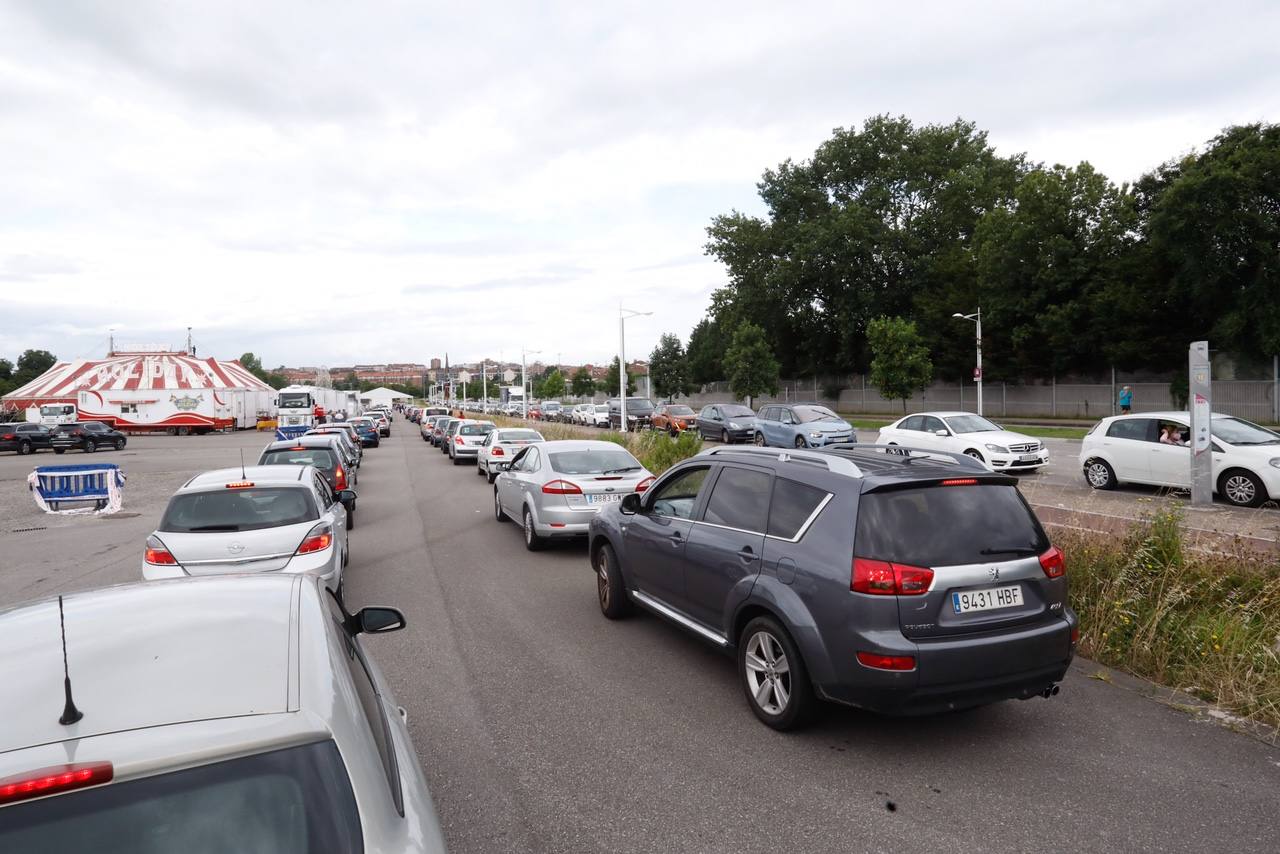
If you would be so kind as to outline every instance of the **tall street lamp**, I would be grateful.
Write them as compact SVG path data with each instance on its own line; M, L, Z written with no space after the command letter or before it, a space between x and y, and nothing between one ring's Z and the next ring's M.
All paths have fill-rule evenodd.
M983 415L983 384L982 361L982 328L981 311L980 306L974 314L966 315L958 312L953 314L953 318L969 320L976 323L976 366L974 372L977 388L977 414Z
M522 378L522 419L528 421L528 401L529 391L527 385L527 355L538 355L542 351L529 351L522 348L522 370L521 374Z
M622 432L628 432L626 377L625 340L625 320L632 317L652 315L652 312L643 312L624 309L620 304L619 313L619 370L620 392L620 424Z

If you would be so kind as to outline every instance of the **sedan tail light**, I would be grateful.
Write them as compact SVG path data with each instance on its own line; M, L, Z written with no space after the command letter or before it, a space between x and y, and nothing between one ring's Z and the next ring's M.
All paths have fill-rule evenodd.
M863 558L855 558L853 562L850 589L855 592L874 595L922 595L928 592L933 580L934 574L932 569Z
M159 566L178 566L176 559L159 538L152 535L146 539L144 559L147 564Z
M454 439L454 443L460 446L465 444L465 443L461 435L455 435Z
M490 456L505 456L504 450L500 447L493 447L490 452Z
M654 480L654 476L650 476L638 482L634 490L638 493L643 493L651 486Z
M317 526L312 529L299 547L297 554L309 554L319 552L329 548L334 541L332 526L326 523Z
M0 779L0 805L28 799L109 782L113 779L113 766L111 762L84 762L46 767Z
M543 485L541 491L545 494L553 494L568 495L575 494L579 495L584 494L582 490L577 484L561 479L557 479L549 482Z
M1043 571L1048 578L1055 578L1062 577L1066 572L1065 556L1056 546L1052 546L1038 558Z

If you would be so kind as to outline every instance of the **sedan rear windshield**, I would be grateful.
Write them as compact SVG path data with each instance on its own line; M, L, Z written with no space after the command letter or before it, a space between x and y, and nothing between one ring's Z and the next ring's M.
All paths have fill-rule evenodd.
M10 854L58 851L91 851L95 854L130 854L134 852L272 852L276 854L322 854L363 851L361 825L350 781L335 743L329 740L107 785L6 807L0 827L0 850Z
M924 567L946 566L1005 561L1043 553L1049 546L1048 538L1015 486L983 483L979 485L935 486L863 494L858 514L854 551L860 557Z
M538 442L543 441L543 437L537 432L533 430L505 430L500 432L496 438L498 442Z
M837 421L841 419L835 413L825 407L817 406L795 406L793 410L797 418L800 423L807 423L819 421Z
M459 430L460 435L467 436L471 436L486 435L496 429L494 424L463 424Z
M285 464L302 465L312 465L319 469L328 471L334 469L336 462L330 449L310 447L306 448L292 448L265 451L259 462L260 465L281 465Z
M642 466L631 454L622 449L614 449L563 451L549 454L551 468L557 473L577 475L615 473L623 473L640 470Z
M258 487L178 494L171 499L159 527L162 532L187 533L246 531L297 524L319 519L318 512L309 489L298 487Z

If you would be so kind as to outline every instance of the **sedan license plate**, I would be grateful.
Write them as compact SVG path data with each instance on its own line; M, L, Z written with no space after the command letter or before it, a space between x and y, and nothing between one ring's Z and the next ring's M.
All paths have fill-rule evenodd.
M587 504L596 504L616 502L620 500L621 494L612 493L610 494L590 494L586 496Z
M1029 462L1038 461L1040 458L1038 454L1024 454L1019 457L1019 461L1024 462Z
M1021 587L1017 584L963 592L952 592L952 601L954 612L959 614L1021 606L1023 602Z

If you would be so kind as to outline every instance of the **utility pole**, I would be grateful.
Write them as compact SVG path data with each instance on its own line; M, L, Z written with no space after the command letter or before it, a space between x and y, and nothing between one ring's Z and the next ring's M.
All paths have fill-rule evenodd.
M1193 505L1212 505L1212 499L1211 378L1211 366L1207 341L1195 341L1190 344L1188 357L1191 434L1190 474L1191 486L1191 500Z

